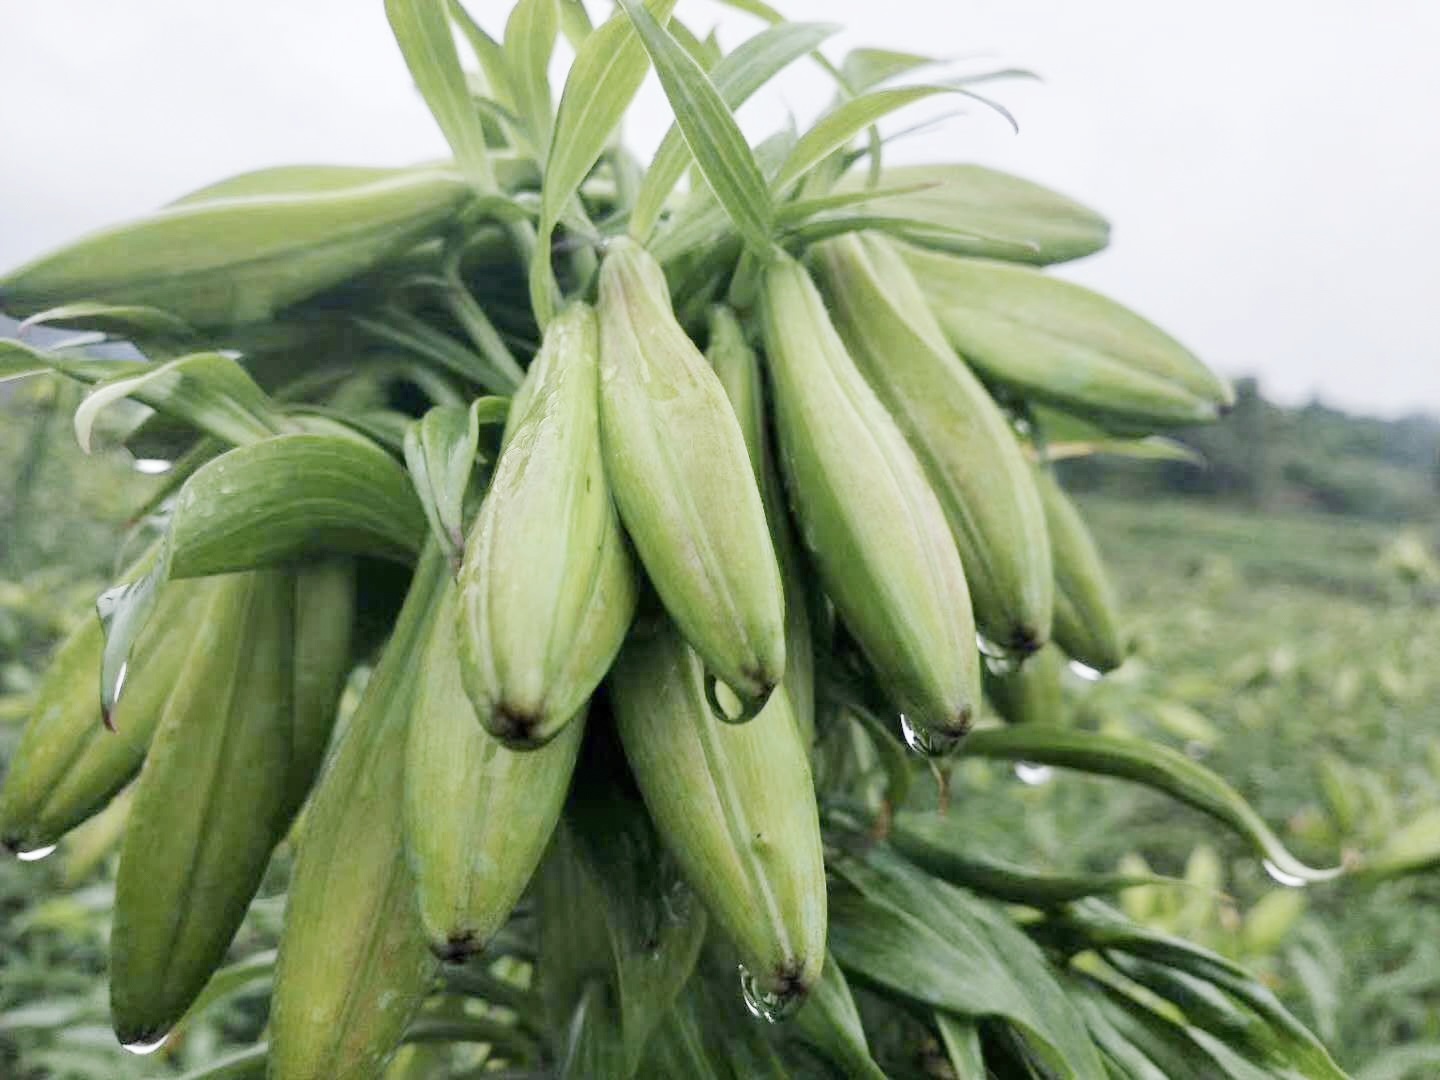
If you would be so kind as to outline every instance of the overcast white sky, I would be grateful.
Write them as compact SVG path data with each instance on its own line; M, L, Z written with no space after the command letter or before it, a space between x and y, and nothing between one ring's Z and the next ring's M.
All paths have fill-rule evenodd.
M780 0L791 18L836 21L850 27L829 51L864 43L951 56L979 53L1040 72L1044 83L1001 86L998 95L1020 119L1020 135L980 110L894 148L896 160L973 160L1020 173L1078 197L1110 216L1116 227L1111 250L1062 271L1151 316L1226 374L1259 373L1272 396L1389 414L1440 409L1440 272L1432 262L1440 242L1440 7L1438 0L1217 0L1201 5L1129 0ZM145 211L191 187L249 168L298 161L401 163L445 152L389 36L380 0L43 0L3 0L0 13L0 266L8 267L91 228ZM822 76L803 63L741 115L748 131L763 135L789 110L807 120L831 93ZM759 27L709 0L680 0L678 14L699 31L718 24L728 47ZM668 118L661 95L651 85L629 131L637 150L652 147ZM509 0L471 0L471 9L493 32L502 29Z

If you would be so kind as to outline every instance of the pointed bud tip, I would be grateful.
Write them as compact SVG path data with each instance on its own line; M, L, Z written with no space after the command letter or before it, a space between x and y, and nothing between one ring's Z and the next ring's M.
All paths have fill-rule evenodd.
M475 933L467 930L451 934L443 941L432 941L430 946L432 952L438 960L447 965L456 966L462 965L482 950L483 944Z

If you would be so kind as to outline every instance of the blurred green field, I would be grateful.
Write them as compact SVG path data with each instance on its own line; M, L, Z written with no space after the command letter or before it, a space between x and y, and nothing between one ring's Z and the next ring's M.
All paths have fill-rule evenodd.
M1440 590L1434 577L1435 524L1391 525L1321 514L1251 512L1198 501L1091 497L1083 503L1127 604L1138 652L1120 671L1096 684L1067 679L1073 722L1101 729L1141 732L1191 753L1234 784L1301 857L1318 866L1396 855L1406 844L1429 851L1440 837ZM958 768L956 800L983 797L996 836L1023 834L1028 858L1054 867L1107 871L1124 862L1184 876L1227 895L1174 888L1133 890L1123 899L1131 912L1249 962L1327 1040L1342 1064L1367 1080L1440 1074L1440 870L1386 882L1353 877L1300 890L1278 887L1239 842L1203 818L1153 794L1115 782L1062 774L1030 788L989 765Z
M1258 511L1151 492L1141 496L1086 495L1082 501L1127 604L1137 652L1121 671L1097 683L1066 676L1072 722L1097 729L1145 732L1203 760L1240 790L1303 859L1324 866L1440 849L1440 571L1435 564L1436 520L1387 520L1288 510ZM1198 939L1253 966L1363 1080L1440 1076L1440 869L1380 882L1358 875L1301 890L1278 887L1240 843L1200 815L1126 783L1058 773L1035 785L994 764L963 761L952 772L954 813L984 804L970 819L1010 856L1049 869L1109 870L1125 864L1190 878L1191 888L1148 886L1121 897L1130 914ZM107 1027L104 976L110 870L86 854L104 850L99 825L38 865L0 859L0 1076L22 1080L123 1080L179 1073L256 1034L263 1023L263 998L252 991L216 1006L158 1059L137 1060L118 1052ZM130 471L116 453L85 463L45 387L37 384L0 406L0 574L0 763L17 740L25 702L49 645L102 585L130 512L157 484ZM271 887L244 932L249 951L273 943L280 900Z

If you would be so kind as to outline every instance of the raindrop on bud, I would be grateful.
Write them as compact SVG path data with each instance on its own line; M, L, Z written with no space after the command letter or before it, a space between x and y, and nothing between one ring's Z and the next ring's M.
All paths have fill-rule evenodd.
M953 735L930 731L913 724L905 714L900 714L901 732L906 744L912 751L927 757L943 757L953 752L963 739L963 736Z
M754 1016L769 1023L777 1023L794 1014L804 1002L806 996L800 991L789 994L779 994L760 990L753 975L741 964L739 968L741 992L744 1003L748 1011Z
M122 1044L123 1049L132 1054L139 1056L146 1056L154 1053L163 1046L168 1036L168 1031L152 1041L140 1040Z

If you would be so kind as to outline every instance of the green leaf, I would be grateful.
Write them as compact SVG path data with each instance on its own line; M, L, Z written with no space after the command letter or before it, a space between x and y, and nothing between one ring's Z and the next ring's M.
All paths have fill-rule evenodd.
M594 29L582 0L560 0L560 13L562 29L573 48L578 49Z
M814 1047L853 1080L884 1080L885 1074L871 1056L859 1014L840 965L833 956L827 955L820 980L790 1024L800 1038Z
M783 192L830 155L845 146L859 133L893 111L936 94L960 92L953 87L924 85L873 91L845 101L822 117L803 135L772 181L769 189L778 194Z
M552 235L561 215L600 156L643 81L649 66L647 55L624 12L617 10L603 25L587 36L578 49L562 93L544 174L540 220L534 255L530 263L530 288L532 308L543 328L555 311L556 288L550 260ZM676 0L647 0L647 9L658 21L669 17Z
M168 535L170 577L182 578L246 570L323 553L370 555L407 563L414 560L427 533L426 517L405 471L387 454L370 444L355 439L321 435L300 434L278 436L235 449L203 465L186 483L177 497Z
M559 30L559 16L556 0L519 0L512 11L506 27L504 46L509 68L514 80L514 105L523 118L526 132L537 159L543 160L547 152L554 116L548 70Z
M1309 1033L1302 1038L1296 1036L1293 1027L1275 1027L1258 1014L1235 1002L1214 984L1183 971L1149 960L1107 954L1107 960L1128 978L1178 1007L1192 1025L1217 1037L1233 1050L1258 1065L1282 1075L1306 1078L1344 1080L1344 1075Z
M505 49L478 24L459 0L448 0L448 11L451 18L465 36L480 65L489 93L499 105L513 112L516 107L515 81Z
M896 814L887 837L897 850L926 871L952 883L1005 901L1036 907L1053 907L1089 896L1112 893L1142 885L1186 885L1182 880L1154 875L1114 874L1065 874L1034 870L997 857L979 846L963 813L911 812Z
M702 175L746 242L758 253L769 250L772 212L770 192L753 153L724 99L700 66L636 0L620 0L652 60L679 127Z
M75 412L74 425L78 443L88 453L91 449L91 436L95 419L109 405L128 397L231 444L242 445L283 432L287 426L272 402L237 361L218 353L196 353L159 365L147 365L143 373L102 381L81 403Z
M911 53L864 47L849 51L840 65L840 71L845 85L851 93L858 94L891 79L923 67L942 63L938 59Z
M690 979L706 935L706 911L681 877L677 866L665 851L640 801L618 796L607 782L582 777L578 779L562 829L578 866L572 869L584 882L579 891L546 900L566 905L559 916L579 923L574 904L583 898L594 922L585 922L585 933L598 939L607 956L605 979L614 992L628 1075L634 1075L652 1032Z
M924 874L883 847L875 846L862 856L841 859L832 868L859 891L831 894L830 943L835 956L854 974L928 1006L970 1017L1002 1017L1021 1027L1046 1047L1047 1062L1061 1077L1104 1078L1103 1067L1081 1021L1040 950L1004 915L968 894Z
M811 218L876 202L899 198L930 186L930 184L917 184L830 193L825 195L803 198L782 204L777 209L776 216L777 224L793 228Z
M709 74L715 88L729 109L737 109L777 73L798 58L812 51L839 29L831 23L783 23L767 29L747 40L720 61ZM649 237L666 201L692 158L678 124L674 124L664 136L641 185L631 215L630 236L643 243Z
M936 1011L934 1017L946 1054L957 1080L987 1080L988 1075L983 1057L978 1026L972 1018Z
M457 340L447 332L437 329L428 322L408 312L392 306L387 306L370 315L354 316L355 324L374 337L404 350L439 368L452 372L471 383L497 394L507 394L517 386L514 374L499 357L485 355Z
M1093 978L1085 977L1072 980L1071 992L1097 1042L1113 1059L1124 1062L1133 1076L1147 1080L1210 1080L1231 1076L1217 1062L1189 1037L1186 1027L1154 1012L1132 998Z
M403 174L404 168L343 165L285 165L252 170L194 189L166 205L177 206L219 199L284 194L298 194L328 192L351 185L367 184Z
M744 13L752 15L772 24L778 24L785 21L784 16L776 9L760 0L719 0L723 5Z
M900 215L947 227L948 231L916 232L915 242L957 254L1048 264L1083 257L1105 248L1109 238L1110 224L1094 211L1039 184L977 165L942 164L891 167L883 169L879 183L886 185L928 184L886 207ZM861 191L868 185L865 176L854 172L839 182L838 191Z
M207 1009L216 1003L273 978L276 959L276 950L266 950L226 966L216 971L186 1012L185 1022L192 1022Z
M469 406L438 406L429 410L423 417L410 423L404 434L404 451L409 472L432 531L453 568L458 569L465 542L466 497L472 490L472 479L479 456L479 436L482 423L503 423L509 403L505 398L479 398Z
M159 308L141 305L116 305L97 302L77 302L47 309L25 319L17 328L19 335L36 326L54 325L73 329L102 332L108 336L124 338L140 335L153 339L179 342L193 339L194 331L186 322Z
M454 154L457 164L471 186L480 194L493 193L496 186L480 115L472 103L464 71L461 66L444 0L385 0L386 13L409 70Z
M1303 1062L1304 1075L1319 1080L1343 1080L1344 1075L1315 1036L1284 1007L1272 992L1239 965L1192 942L1134 923L1119 912L1098 900L1085 900L1047 922L1040 930L1056 933L1069 949L1096 949L1107 953L1120 952L1174 969L1208 982L1254 1011L1274 1030L1273 1038L1293 1060Z
M1138 738L1034 724L1004 728L988 728L972 732L963 745L963 752L971 756L1045 764L1126 779L1152 788L1201 811L1233 829L1282 874L1305 882L1329 880L1344 872L1341 867L1315 869L1298 860L1238 792L1213 772L1173 749Z
M1205 459L1199 452L1174 439L1162 436L1150 436L1136 439L1111 437L1082 441L1048 442L1045 447L1045 460L1056 461L1091 456L1102 455L1149 461L1176 461L1203 467Z
M1365 855L1355 874L1369 882L1430 872L1440 865L1440 807L1430 807L1417 814L1412 820L1387 834L1384 844L1373 854Z
M0 382L39 373L57 370L56 362L50 357L31 347L11 339L0 339Z
M566 1029L562 1055L557 1072L557 1080L584 1080L591 1077L623 1076L628 1074L623 1041L618 1036L620 1028L618 1012L609 989L601 978L589 980L582 991Z

